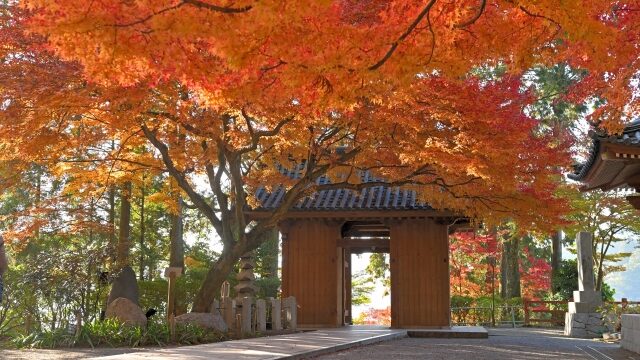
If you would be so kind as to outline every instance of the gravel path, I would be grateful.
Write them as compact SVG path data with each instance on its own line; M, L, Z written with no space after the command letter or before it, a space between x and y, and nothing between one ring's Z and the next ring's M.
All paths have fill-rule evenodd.
M431 359L480 360L489 359L530 360L536 359L559 360L579 359L598 360L640 360L640 355L623 350L618 345L589 340L564 338L561 330L539 329L524 329L491 329L489 339L442 339L406 338L358 348L323 356L316 359L381 360L396 359L400 360Z

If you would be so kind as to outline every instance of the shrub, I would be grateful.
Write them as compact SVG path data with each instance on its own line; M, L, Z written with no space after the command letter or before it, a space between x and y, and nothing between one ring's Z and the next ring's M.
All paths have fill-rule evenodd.
M170 333L167 325L158 321L150 321L147 327L132 326L126 325L113 319L108 319L103 321L96 321L85 324L78 333L72 333L64 329L37 332L24 336L19 336L13 339L13 345L19 348L51 348L74 347L98 347L102 346L115 347L162 346L170 343ZM186 345L206 343L228 340L228 334L187 324L176 326L176 343Z

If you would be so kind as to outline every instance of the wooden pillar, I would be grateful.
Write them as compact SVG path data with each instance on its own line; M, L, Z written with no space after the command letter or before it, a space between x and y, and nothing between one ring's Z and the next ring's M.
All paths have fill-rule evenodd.
M344 287L344 323L351 326L352 322L352 261L351 250L345 248L344 253L344 275L343 279Z

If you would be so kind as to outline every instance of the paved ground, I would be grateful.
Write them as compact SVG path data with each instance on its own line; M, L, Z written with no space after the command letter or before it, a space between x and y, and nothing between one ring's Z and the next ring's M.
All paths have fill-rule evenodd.
M301 359L316 355L335 351L359 345L365 345L407 336L405 331L370 327L358 327L347 329L336 329L320 330L286 335L257 338L175 348L141 352L111 356L101 357L100 360L147 360L184 359L193 360L208 359L233 360Z
M576 359L599 360L640 360L640 355L623 350L617 345L589 340L571 339L562 336L561 330L529 329L491 329L489 339L446 339L404 338L363 346L363 343L382 340L379 336L392 337L403 332L368 328L359 330L350 329L318 331L281 336L185 347L158 349L105 349L33 350L24 351L10 350L0 350L0 359L45 360L79 359L100 357L104 360L145 359L247 359L307 358L315 354L317 360L334 359L354 360L423 359L443 359L468 360L501 359L526 360L540 359L549 360L571 360ZM321 356L314 352L330 345L346 348L354 343L360 345L355 348Z
M441 339L405 338L353 349L315 358L319 360L331 359L368 360L408 359L406 360L424 359L487 360L492 359L529 360L537 359L556 360L583 359L594 360L640 360L640 355L623 350L617 345L589 340L573 339L564 337L561 330L529 329L491 329L489 339Z
M52 350L44 349L22 350L0 350L0 359L23 360L68 360L85 359L100 356L106 356L129 353L146 350L147 349L113 348L99 348L95 349L74 349Z

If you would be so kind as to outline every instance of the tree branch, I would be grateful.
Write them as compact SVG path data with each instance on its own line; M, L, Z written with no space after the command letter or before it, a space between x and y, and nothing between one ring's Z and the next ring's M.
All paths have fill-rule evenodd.
M249 5L242 7L238 8L230 7L224 7L211 4L198 0L183 0L182 3L191 5L196 7L218 12L229 14L243 13L247 12L253 8L253 6Z
M469 20L459 24L455 25L454 28L459 29L466 27L473 24L474 23L478 20L484 11L486 6L486 0L481 0L481 3L479 8L475 15L470 19Z
M253 6L249 5L244 7L237 8L229 7L224 7L211 4L198 0L184 0L179 3L173 6L161 9L152 13L145 17L128 23L120 24L114 24L113 27L128 27L137 25L142 24L148 21L154 17L161 14L171 11L175 10L185 5L189 5L208 10L228 14L232 14L243 13L251 10Z
M151 131L144 123L141 127L146 137L160 153L163 161L170 175L176 180L178 184L187 194L191 200L212 224L216 230L221 234L223 229L221 220L216 215L213 209L205 200L201 195L197 193L189 183L186 178L175 166L169 154L168 147L156 137L155 131Z
M293 121L294 117L288 117L282 120L271 130L255 131L251 123L251 117L245 113L244 108L242 111L243 118L245 119L251 139L251 144L237 150L236 153L241 155L242 154L256 150L258 147L260 139L264 137L268 137L277 135L284 126L292 121Z
M417 26L422 20L429 12L437 0L430 0L413 22L409 26L405 32L394 42L384 56L377 62L373 65L368 68L368 70L376 70L382 66L393 54L396 50L399 44L407 38L414 30Z

